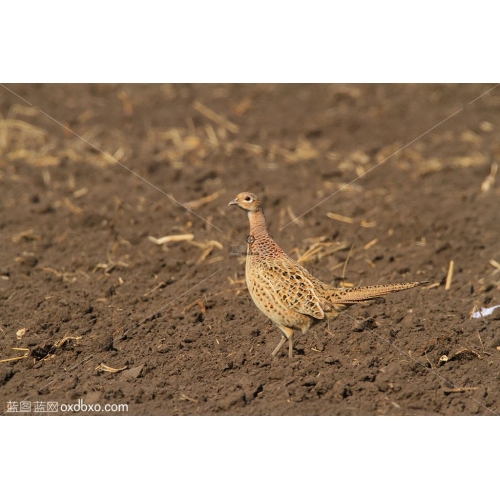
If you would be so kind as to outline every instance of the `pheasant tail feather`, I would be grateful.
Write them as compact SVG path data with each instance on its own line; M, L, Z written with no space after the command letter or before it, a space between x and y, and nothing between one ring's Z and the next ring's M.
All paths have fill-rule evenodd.
M325 299L329 302L335 304L354 304L360 302L369 300L395 292L408 289L427 284L429 282L408 282L410 283L405 283L385 285L380 285L349 288L333 288L327 291Z

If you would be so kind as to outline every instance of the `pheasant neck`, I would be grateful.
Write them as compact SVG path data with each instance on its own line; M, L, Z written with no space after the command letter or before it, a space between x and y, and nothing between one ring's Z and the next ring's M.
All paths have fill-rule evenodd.
M268 258L274 258L284 253L282 251L277 245L268 233L268 231L264 216L261 210L254 212L249 212L250 228L250 235L247 239L248 244L247 249L247 255L263 259ZM249 261L247 260L247 266Z
M269 237L267 226L262 210L258 210L254 212L248 212L248 214L250 225L250 235L257 240L264 239Z

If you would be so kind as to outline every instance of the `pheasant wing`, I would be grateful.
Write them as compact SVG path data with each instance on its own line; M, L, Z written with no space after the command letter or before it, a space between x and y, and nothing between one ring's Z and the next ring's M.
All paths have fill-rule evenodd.
M255 279L265 281L274 294L276 299L290 309L317 319L324 319L324 312L321 306L320 301L315 292L313 283L302 271L302 269L285 259L267 259L254 268Z

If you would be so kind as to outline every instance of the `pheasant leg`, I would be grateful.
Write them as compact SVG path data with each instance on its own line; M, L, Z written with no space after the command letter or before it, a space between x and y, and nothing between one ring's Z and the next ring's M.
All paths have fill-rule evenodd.
M289 342L289 358L293 357L293 330L290 328L282 326L278 327L281 329L283 333L282 334L283 336L278 345L274 350L272 353L272 356L275 356L279 351L287 339Z

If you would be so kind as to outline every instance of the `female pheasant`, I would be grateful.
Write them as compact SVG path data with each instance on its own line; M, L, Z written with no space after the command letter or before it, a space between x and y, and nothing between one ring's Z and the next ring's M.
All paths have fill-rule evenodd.
M417 282L349 288L337 288L324 283L313 276L304 268L285 254L269 235L261 204L257 196L249 192L241 192L228 205L236 205L247 212L250 224L250 234L247 238L246 281L251 297L258 308L280 328L283 336L271 356L276 355L287 339L289 346L289 357L293 357L293 340L294 330L300 330L305 334L313 324L327 318L332 318L351 305L360 302L365 301L391 293L416 287L427 282Z

